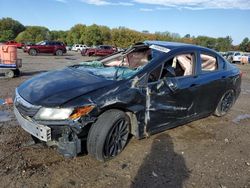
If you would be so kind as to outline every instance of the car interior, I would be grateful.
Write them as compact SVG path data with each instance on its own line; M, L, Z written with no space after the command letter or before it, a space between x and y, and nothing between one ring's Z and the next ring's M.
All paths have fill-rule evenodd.
M150 73L149 78L149 82L153 82L156 81L160 78L161 79L165 77L174 77L189 76L193 74L194 62L194 54L190 53L186 54L181 54L174 57L168 60L164 65L165 68L162 71L162 66L160 66ZM202 71L214 71L218 69L218 64L216 58L212 56L204 54L201 54L201 67ZM166 69L169 67L173 68L173 72L171 73Z
M147 48L141 48L137 49L136 49L126 54L122 54L120 53L109 58L106 58L100 61L104 64L103 65L108 67L115 66L120 66L127 67L133 69L143 66L149 62L152 58L151 53L151 49Z
M162 79L165 77L173 77L188 76L193 74L194 59L194 55L192 54L180 54L168 60L164 65L164 67L162 71L162 66L160 66L150 73L149 78L149 82L153 82L158 80L159 78ZM170 73L167 69L170 67L171 67L173 71L173 72Z
M204 54L201 54L201 65L202 71L213 71L218 69L218 64L216 58L212 56Z

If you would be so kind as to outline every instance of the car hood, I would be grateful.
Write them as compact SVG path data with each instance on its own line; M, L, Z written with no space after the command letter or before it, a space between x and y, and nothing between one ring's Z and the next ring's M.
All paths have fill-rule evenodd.
M77 70L70 68L65 68L65 69L47 72L34 77L20 85L17 90L18 92L25 100L34 105L39 105L43 106L50 107L60 106L68 101L80 96L114 83L115 81L105 79L91 74L86 71L82 70Z

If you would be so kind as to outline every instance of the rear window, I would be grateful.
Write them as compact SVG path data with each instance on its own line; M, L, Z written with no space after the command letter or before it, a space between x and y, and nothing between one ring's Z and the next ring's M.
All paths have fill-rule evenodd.
M218 70L218 62L216 57L214 56L203 53L201 53L201 68L202 72L209 72Z

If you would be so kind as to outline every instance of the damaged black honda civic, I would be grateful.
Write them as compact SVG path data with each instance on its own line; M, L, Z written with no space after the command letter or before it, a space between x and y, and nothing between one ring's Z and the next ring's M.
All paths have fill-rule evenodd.
M132 135L139 139L211 115L222 116L226 114L239 96L241 88L241 73L239 69L225 60L221 55L210 49L188 44L157 41L146 41L134 45L124 51L90 62L84 62L61 69L40 74L23 83L16 89L14 105L14 112L19 123L24 130L31 134L34 140L56 145L60 153L67 157L75 157L85 149L89 154L102 162L113 158L122 152Z

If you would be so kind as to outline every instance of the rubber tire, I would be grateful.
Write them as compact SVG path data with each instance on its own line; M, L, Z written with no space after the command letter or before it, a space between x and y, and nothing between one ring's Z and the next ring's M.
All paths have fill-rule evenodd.
M233 90L228 90L228 91L224 93L219 102L214 113L215 116L220 117L226 115L227 113L231 108L235 102L235 94ZM221 104L225 96L228 92L232 92L233 96L233 101L227 112L222 112L221 109Z
M63 55L63 51L62 50L58 50L55 52L56 56L62 56Z
M94 56L94 53L92 52L87 54L89 55L87 56L91 57L89 56Z
M99 116L97 121L92 125L88 134L87 143L87 150L89 154L98 160L103 162L109 160L113 158L106 158L103 153L104 145L109 132L113 126L113 124L117 122L119 119L124 118L130 123L129 118L124 112L120 110L112 109L113 110L108 110ZM129 133L130 131L130 125L129 127ZM125 144L125 146L123 149L127 146Z
M37 54L37 51L34 49L30 49L29 51L29 55L34 56L38 55Z
M15 75L15 74L13 70L9 70L5 72L5 77L9 78L13 78Z

